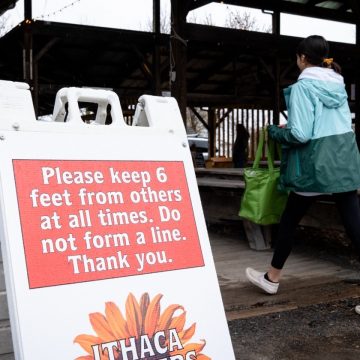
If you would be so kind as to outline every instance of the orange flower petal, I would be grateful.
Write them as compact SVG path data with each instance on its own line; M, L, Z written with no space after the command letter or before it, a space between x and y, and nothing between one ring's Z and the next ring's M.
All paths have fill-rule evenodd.
M206 344L205 340L201 340L204 342L202 344L196 343L192 343L186 344L182 350L177 350L172 352L171 355L183 355L183 356L190 351L195 351L197 355L201 352Z
M195 360L211 360L211 358L203 354L198 354L197 353L196 358L193 359Z
M160 316L160 301L163 295L159 294L154 297L154 298L149 305L146 314L144 325L144 333L148 335L150 337L152 337L156 329Z
M112 302L107 302L105 308L105 313L107 321L110 327L112 332L115 336L116 340L117 340L129 337L129 334L126 321L117 305Z
M178 316L173 318L169 327L171 329L176 329L176 332L179 333L182 331L185 325L186 319L186 313L185 311L180 315Z
M145 329L145 323L144 319L145 319L148 307L150 303L150 298L148 293L146 292L141 296L140 301L140 308L141 316L143 320L141 331L141 334L144 334Z
M90 321L91 324L94 330L100 338L106 342L111 341L116 339L115 335L113 334L109 325L105 317L105 316L100 313L93 313L89 315Z
M186 351L195 350L197 354L201 352L205 346L206 345L206 341L204 340L199 340L203 342L201 343L190 343L185 346L185 350L186 349L188 350Z
M143 294L140 299L140 307L141 313L143 318L145 318L148 307L150 303L150 298L148 293L147 292Z
M196 327L196 323L194 323L187 329L179 333L178 332L179 338L180 338L182 343L185 343L191 339L195 332Z
M176 304L174 304L167 307L161 316L157 327L157 330L165 330L169 329L169 327L172 321L172 317L176 311L180 309L183 310L185 309L180 305Z
M75 359L76 360L94 360L94 357L89 355L85 356L81 356ZM109 358L109 356L104 354L100 354L100 360L108 360Z
M140 307L133 294L131 293L130 292L126 301L126 316L129 333L130 336L138 338L140 335L141 330L142 326L142 319L141 314Z
M212 360L201 352L207 343L202 339L202 343L185 343L191 339L195 332L196 326L194 322L189 328L184 330L186 319L186 313L182 305L174 304L167 307L164 312L160 315L160 302L163 295L158 293L151 301L147 292L141 295L139 303L131 292L126 301L126 320L117 305L112 302L105 303L105 316L100 313L93 313L89 315L91 324L97 336L82 334L76 337L73 341L80 345L89 355L81 356L75 360L94 360L92 346L96 344L132 337L139 338L142 333L146 333L149 337L153 336L155 331L166 331L170 329L176 329L182 344L186 344L182 350L173 351L170 355L185 355L191 351L195 353L194 360ZM100 353L101 360L108 360L108 354ZM179 316L173 316L177 311L183 311Z
M103 341L99 338L91 335L81 334L82 335L78 335L74 340L74 342L79 344L89 355L93 354L92 347L90 346L97 344L99 344Z

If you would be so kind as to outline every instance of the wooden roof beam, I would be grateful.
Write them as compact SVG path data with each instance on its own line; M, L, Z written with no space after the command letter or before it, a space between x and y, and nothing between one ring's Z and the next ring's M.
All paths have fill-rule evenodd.
M264 10L278 11L285 13L296 15L320 18L321 19L352 23L356 23L357 19L357 15L353 13L349 12L329 9L317 6L308 6L307 4L297 3L289 1L271 0L225 0L224 2L227 4ZM196 4L201 1L204 5L211 2L211 1L192 0L191 5L197 8Z
M225 28L216 28L211 26L195 24L187 24L186 29L186 35L190 45L192 42L202 44L202 46L206 45L209 50L213 48L220 52L231 46L235 46L237 50L245 52L249 55L263 55L266 48L266 56L276 56L278 52L285 54L289 54L289 47L295 50L300 38L282 35L279 37L266 33L261 33L250 31ZM354 44L330 42L331 49L341 52L344 56L347 54L353 58L358 59L358 52L354 51Z
M192 0L190 2L188 10L189 12L193 10L197 9L210 3L214 1L211 0Z
M5 12L14 8L18 0L3 0L0 5L0 16L4 14Z
M207 130L209 129L209 127L205 120L202 117L196 110L194 107L190 107L191 110L194 114Z
M215 62L209 67L207 67L205 71L201 71L199 76L197 78L190 80L188 80L188 86L187 84L188 91L192 91L205 82L213 75L217 72L221 71L222 68L229 64L232 60L225 57Z

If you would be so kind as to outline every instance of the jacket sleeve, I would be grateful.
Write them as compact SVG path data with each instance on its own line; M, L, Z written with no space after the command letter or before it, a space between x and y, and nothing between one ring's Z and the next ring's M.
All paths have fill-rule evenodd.
M274 125L270 125L268 128L268 132L270 137L277 142L283 145L294 146L298 146L303 144L303 143L293 136L291 132L291 129L285 128L279 128L278 126Z
M305 143L311 139L313 134L313 129L315 118L315 107L311 99L311 96L305 83L302 79L295 84L291 87L291 91L289 100L288 105L288 123L286 129L289 129L292 136L301 143Z

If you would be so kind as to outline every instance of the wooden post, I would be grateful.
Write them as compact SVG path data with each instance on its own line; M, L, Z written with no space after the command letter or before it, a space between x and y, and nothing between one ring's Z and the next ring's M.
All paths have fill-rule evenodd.
M39 114L39 82L38 69L39 69L38 65L38 61L35 60L33 64L33 82L32 95L34 107L35 115L38 116Z
M359 149L360 151L360 71L359 67L356 67L355 82L355 131L357 143ZM360 22L359 20L356 26L356 45L359 50L360 46Z
M32 20L32 0L24 0L24 19L27 20Z
M272 33L277 36L280 35L280 12L276 10L275 10L272 15Z
M32 27L33 23L32 18L32 0L24 0L24 30L23 65L23 81L29 84L33 98L34 98L34 82L33 84L34 76L33 49L33 38ZM39 109L35 105L35 113L37 114ZM37 93L35 97L37 100Z
M280 103L281 99L280 84L280 64L279 57L276 52L274 63L274 87L273 120L273 124L278 125L280 120ZM280 11L275 10L272 17L273 34L279 38L280 34Z
M243 223L244 229L250 248L256 250L265 250L271 248L271 225L265 226L258 225L247 220L243 219Z
M160 65L161 67L160 58L160 53L159 38L161 29L160 8L160 0L153 0L153 31L155 35L155 44L153 54L152 72L154 81L153 82L153 93L156 95L161 95L161 78Z
M187 92L186 76L187 56L187 44L185 38L185 32L186 16L187 12L182 1L175 0L171 0L172 13L171 20L172 24L171 31L171 38L170 57L174 60L170 67L171 90L172 94L177 100L184 123L186 125Z
M215 144L215 140L216 122L215 109L211 107L209 107L208 110L208 122L209 142L209 159L215 156L215 148L216 148Z
M274 78L275 76L274 84L274 88L273 119L273 124L274 124L278 125L280 120L280 103L281 99L280 80L280 65L279 58L277 55L274 60Z
M24 7L24 37L23 60L23 80L28 83L32 82L33 75L32 71L33 55L33 49L32 26L32 0L25 0Z

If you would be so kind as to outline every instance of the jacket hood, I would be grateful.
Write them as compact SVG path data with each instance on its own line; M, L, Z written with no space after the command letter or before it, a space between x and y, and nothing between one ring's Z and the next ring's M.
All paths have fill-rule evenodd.
M336 108L342 106L347 100L347 94L345 88L343 77L332 69L317 67L310 67L303 70L298 79L302 83L306 86L307 89L323 103L326 107L331 108Z

